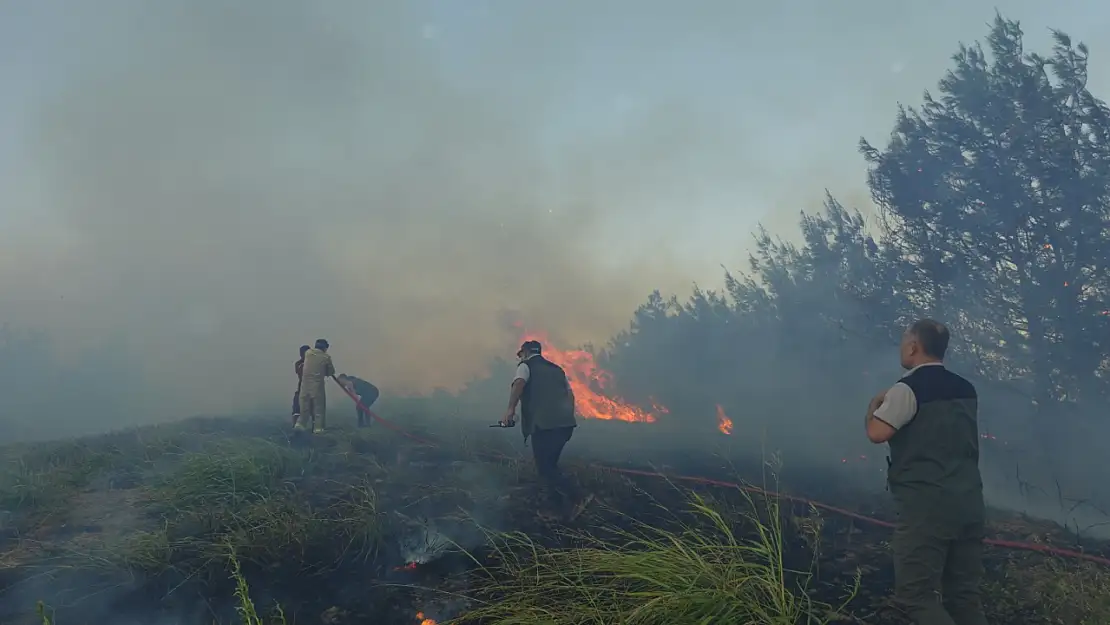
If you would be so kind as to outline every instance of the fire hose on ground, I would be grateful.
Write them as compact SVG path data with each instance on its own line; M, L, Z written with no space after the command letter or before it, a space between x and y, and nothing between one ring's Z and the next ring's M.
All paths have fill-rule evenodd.
M656 478L740 490L750 493L802 504L841 516L879 527L895 528L893 523L807 498L773 491L749 485L699 476L673 475L652 471L609 466L601 463L591 463L591 467L626 475ZM991 538L986 538L983 544L1004 549L1034 552L1070 559L1086 561L1110 567L1110 558L1038 543ZM440 443L414 434L381 417L362 404L359 398L336 380L340 387L357 406L377 422L411 440L430 447L441 447ZM506 455L493 452L477 452L482 456L499 460L512 460Z

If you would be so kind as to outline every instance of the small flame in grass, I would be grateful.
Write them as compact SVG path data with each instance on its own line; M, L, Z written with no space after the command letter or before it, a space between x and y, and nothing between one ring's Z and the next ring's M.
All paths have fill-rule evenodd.
M423 612L416 612L416 619L420 620L420 625L437 625L437 623L434 619L426 618Z
M726 414L722 406L718 404L716 407L718 426L718 430L724 434L728 435L732 435L733 424L732 420Z
M411 562L403 566L394 567L393 571L414 571L417 567L417 563Z

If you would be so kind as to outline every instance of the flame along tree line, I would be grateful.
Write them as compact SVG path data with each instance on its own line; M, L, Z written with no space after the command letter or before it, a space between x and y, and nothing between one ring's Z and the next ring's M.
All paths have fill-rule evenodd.
M552 344L544 333L537 332L525 332L521 341L537 340L544 345L544 357L563 368L574 394L576 411L579 416L592 419L611 420L639 423L654 423L659 418L670 413L669 409L649 396L647 400L652 409L644 409L613 394L614 380L612 373L600 366L592 353L581 349L564 350ZM718 431L731 435L733 424L721 405L716 405L715 410Z
M859 148L869 166L867 181L879 214L871 221L828 196L822 212L801 215L802 245L786 243L759 230L747 275L727 274L725 292L696 290L686 303L654 293L636 313L630 329L613 340L604 360L618 378L654 380L663 403L679 405L683 386L702 396L706 387L727 388L745 375L761 378L760 367L777 368L785 354L795 354L834 378L874 368L875 355L886 353L893 364L895 339L910 319L928 315L944 320L954 331L950 359L983 382L1015 390L1043 423L1082 404L1101 404L1110 394L1110 110L1087 90L1087 48L1056 31L1050 57L1024 52L1019 23L997 16L984 46L961 46L952 69L918 109L899 107L894 130L884 150L862 139ZM814 369L801 367L798 376L810 375Z
M859 413L861 404L896 372L895 341L909 320L925 315L942 319L954 331L949 361L978 381L984 394L1004 389L1008 414L1027 416L1047 437L1057 436L1059 419L1105 401L1110 393L1110 145L1110 108L1087 90L1088 49L1056 31L1050 56L1025 52L1020 24L997 15L985 43L960 47L951 69L919 108L898 107L894 130L883 150L862 139L858 147L868 165L867 182L878 211L875 219L867 219L828 196L820 213L802 213L800 246L779 240L759 229L747 274L727 274L723 292L698 290L685 302L655 293L638 309L628 330L617 336L599 356L599 363L612 371L626 397L645 406L658 402L683 415L715 415L713 403L720 403L734 416L761 393L769 404L811 400L815 411Z
M1088 50L1058 31L1049 57L1024 52L1019 23L997 16L984 45L960 47L953 68L918 108L898 108L894 131L883 150L861 140L860 150L869 168L866 179L879 212L870 222L829 196L820 212L801 215L801 245L782 242L760 229L746 274L728 274L722 292L697 290L685 303L655 292L637 312L629 329L616 337L597 359L621 383L620 393L658 417L662 405L677 413L715 419L717 403L734 418L762 392L780 403L784 395L822 378L806 396L822 399L822 411L839 412L838 397L853 410L889 378L860 379L859 372L874 369L880 349L892 350L894 338L909 319L927 314L944 320L954 331L950 359L982 385L997 382L1027 398L1014 413L1030 413L1048 438L1059 434L1054 418L1106 400L1110 392L1110 297L1110 109L1087 90ZM28 376L59 370L55 363L0 358L0 379L17 400ZM46 339L14 333L0 327L0 354L41 346ZM110 413L124 412L114 397L90 402ZM112 368L81 366L64 374L98 376ZM89 381L60 388L108 387ZM64 404L88 405L88 397L74 398ZM101 362L112 355L90 354L88 360ZM46 359L50 349L28 351Z

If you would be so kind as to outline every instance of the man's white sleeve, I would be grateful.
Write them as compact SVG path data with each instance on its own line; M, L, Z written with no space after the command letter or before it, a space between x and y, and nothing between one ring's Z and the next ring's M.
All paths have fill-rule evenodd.
M917 400L911 388L903 382L898 382L887 391L884 402L874 413L875 417L896 429L900 429L910 422L917 412Z
M514 382L518 379L522 380L527 383L530 377L530 370L528 364L523 362L518 365L513 382Z

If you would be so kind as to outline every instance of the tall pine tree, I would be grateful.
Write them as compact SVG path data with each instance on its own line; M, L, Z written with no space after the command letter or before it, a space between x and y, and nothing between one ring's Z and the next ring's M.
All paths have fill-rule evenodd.
M962 46L954 58L956 66L939 84L939 98L926 93L921 109L901 108L892 137L884 151L861 140L861 150L871 166L869 185L881 213L883 241L899 253L896 280L918 308L948 320L984 369L1021 382L1042 411L1062 401L1106 395L1105 358L1110 318L1104 315L1110 250L1110 109L1087 90L1087 49L1057 31L1051 57L1024 53L1020 24L997 15L988 39L989 56L980 45Z

